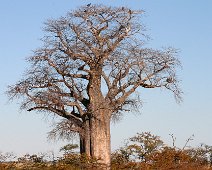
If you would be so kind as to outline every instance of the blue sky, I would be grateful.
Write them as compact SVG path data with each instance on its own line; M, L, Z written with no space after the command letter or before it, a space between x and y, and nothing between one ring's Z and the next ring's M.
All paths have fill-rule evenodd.
M89 3L100 3L113 6L126 6L135 9L142 9L146 11L143 22L148 28L147 34L151 36L152 40L148 42L148 47L157 48L172 46L180 50L180 59L184 68L177 73L182 81L181 85L184 92L183 98L184 100L181 104L177 104L171 94L163 90L158 89L150 90L141 90L140 92L143 103L140 116L134 113L127 113L122 121L112 126L111 132L112 138L112 148L115 149L122 145L125 139L136 134L138 132L148 131L160 136L166 143L171 144L171 138L168 134L174 134L177 139L176 143L179 147L184 145L187 139L193 134L195 135L194 140L189 145L196 146L202 142L212 146L212 89L212 65L211 47L212 41L212 1L208 0L201 1L199 0L140 0L110 0L106 1L96 0L80 0L76 1L70 0L38 0L34 1L22 0L17 1L11 0L0 0L0 77L0 152L12 151L20 154L27 153L37 153L43 151L53 150L57 152L58 148L68 142L49 143L46 138L46 134L50 129L50 125L53 119L34 113L30 113L23 111L19 111L18 100L8 104L8 99L5 93L7 86L13 84L20 79L24 71L29 66L24 59L32 54L32 50L40 46L41 42L39 40L43 35L42 29L44 21L49 18L57 18L64 15L70 10Z

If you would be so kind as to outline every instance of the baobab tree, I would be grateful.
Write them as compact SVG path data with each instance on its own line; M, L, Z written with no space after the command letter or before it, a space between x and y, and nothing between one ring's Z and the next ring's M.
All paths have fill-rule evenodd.
M176 68L181 64L177 58L177 51L173 48L158 50L145 47L145 43L147 39L144 33L145 28L141 23L142 10L134 10L124 7L111 7L100 5L89 5L81 7L68 13L65 17L49 20L45 23L45 34L42 40L43 46L35 50L32 56L28 57L30 68L26 72L22 80L9 87L8 94L13 99L17 97L22 99L21 108L30 111L36 111L56 115L64 118L63 123L70 133L77 133L80 137L80 145L81 153L85 153L89 156L99 158L100 162L110 166L110 160L111 148L110 139L110 123L112 119L136 106L139 102L139 98L132 94L139 91L143 88L163 88L169 90L173 93L177 100L180 100L181 91L179 87L179 82L176 75Z

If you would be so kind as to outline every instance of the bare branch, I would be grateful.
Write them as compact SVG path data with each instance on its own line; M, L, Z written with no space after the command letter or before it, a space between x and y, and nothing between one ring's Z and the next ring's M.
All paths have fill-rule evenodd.
M45 107L39 106L41 107L34 107L27 110L28 111L39 110L43 110L50 111L59 115L60 116L61 116L69 120L71 119L72 121L77 123L77 125L81 125L82 123L82 122L79 116L76 116L76 114L71 114L73 113L70 114L63 112L60 110L50 107Z
M64 140L68 140L72 139L78 134L79 134L83 133L83 129L81 127L75 126L73 122L69 121L68 121L65 119L61 121L55 124L54 123L54 128L49 132L48 133L48 139L53 140L59 139L59 140L63 139Z

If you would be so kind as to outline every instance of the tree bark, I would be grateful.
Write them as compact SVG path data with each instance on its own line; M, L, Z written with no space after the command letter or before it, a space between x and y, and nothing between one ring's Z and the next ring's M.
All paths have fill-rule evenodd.
M84 133L80 135L80 153L82 154L86 154L86 156L90 157L91 155L91 146L90 148L91 144L90 129L90 120L88 119L89 120L85 120L83 130L84 128Z
M101 163L104 167L105 165L105 169L110 169L111 161L111 154L110 135L110 119L105 116L106 115L109 113L106 111L105 112L103 111L100 118L99 116L98 119L94 118L91 121L91 156L95 158L99 159L99 163Z
M108 105L101 91L101 69L98 69L94 68L97 70L93 70L91 75L89 84L88 85L88 93L90 101L89 111L90 117L90 145L91 151L90 153L92 158L96 158L99 159L99 163L100 163L106 167L103 169L110 169L111 159L111 155L110 134L110 119L111 113L109 109Z
M110 119L109 117L110 113L105 109L100 111L102 112L100 113L99 113L98 117L93 117L86 121L85 130L83 135L80 135L80 153L85 155L99 160L98 162L103 166L99 169L110 169L111 161L111 156L110 127Z

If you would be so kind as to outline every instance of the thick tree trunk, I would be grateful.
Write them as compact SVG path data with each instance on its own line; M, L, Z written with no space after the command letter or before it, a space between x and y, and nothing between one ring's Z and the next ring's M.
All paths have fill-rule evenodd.
M88 86L88 93L90 101L89 110L90 122L89 127L90 125L90 146L91 150L90 151L91 157L99 159L99 163L103 164L107 168L100 168L103 169L110 169L111 160L111 156L110 135L110 117L111 113L108 107L108 105L101 91L101 69L97 70L92 70L92 72Z
M87 154L85 155L99 160L99 162L104 167L100 167L100 169L110 169L111 159L110 130L110 123L109 114L107 110L101 110L101 113L96 117L94 117L90 118L90 120L86 122L85 131L83 135L80 135L80 153L83 154Z
M91 121L91 156L95 158L99 159L99 163L100 163L107 168L104 169L110 169L111 159L111 153L110 134L110 122L109 118L105 118L105 115L103 114L107 114L107 112L103 112L101 117L96 118L98 119L93 118Z

